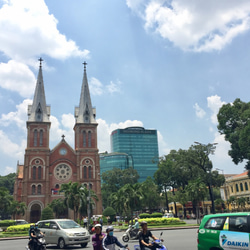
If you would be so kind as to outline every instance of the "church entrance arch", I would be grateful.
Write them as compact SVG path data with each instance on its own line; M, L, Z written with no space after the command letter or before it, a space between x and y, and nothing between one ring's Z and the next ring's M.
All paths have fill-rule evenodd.
M38 202L33 202L29 205L30 217L30 223L35 223L41 219L41 212L43 208L43 204L41 202L37 201Z

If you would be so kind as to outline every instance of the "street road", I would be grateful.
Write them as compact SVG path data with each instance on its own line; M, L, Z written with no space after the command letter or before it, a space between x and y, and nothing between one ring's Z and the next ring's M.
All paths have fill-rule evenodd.
M161 232L163 232L162 238L164 239L164 245L166 245L168 249L169 250L179 250L183 249L188 250L193 250L197 249L197 229L181 229L177 230L170 230L152 231L153 235L157 237L159 237ZM24 239L20 240L1 240L0 243L0 249L3 250L25 250L25 246L26 246L28 241ZM122 241L122 236L124 232L114 232L114 234L122 244L126 244ZM138 244L138 241L129 241L128 244L130 250L134 250L134 245ZM64 249L72 249L77 250L82 249L79 244L74 246L70 246ZM91 243L89 243L85 250L92 250L93 248ZM57 249L57 247L52 245L48 245L46 249Z

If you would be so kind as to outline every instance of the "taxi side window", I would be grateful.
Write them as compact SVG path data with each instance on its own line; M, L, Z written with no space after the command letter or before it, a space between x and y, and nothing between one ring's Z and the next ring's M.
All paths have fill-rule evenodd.
M247 216L231 216L233 217L229 217L229 231L245 232L249 233L250 232L249 227L247 220Z
M51 222L50 225L50 229L54 229L53 226L57 226L55 222Z
M204 228L209 229L222 230L224 223L226 219L226 217L213 217L215 218L210 218L205 225Z

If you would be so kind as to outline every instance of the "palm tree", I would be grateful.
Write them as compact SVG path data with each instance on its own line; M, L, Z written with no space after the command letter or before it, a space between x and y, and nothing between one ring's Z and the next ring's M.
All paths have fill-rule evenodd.
M84 199L83 195L84 195L81 190L81 186L82 187L79 183L75 182L74 183L70 182L68 184L66 183L62 184L61 187L60 191L64 192L65 198L65 203L69 208L73 210L74 214L74 220L76 220L78 216L78 211L81 204L81 199ZM86 199L88 198L86 197L85 197Z
M143 197L143 193L141 189L141 185L138 183L137 183L133 185L131 184L127 184L124 186L122 188L125 195L124 199L125 203L124 204L127 208L127 212L130 213L130 217L133 218L133 211L138 210L141 208L141 204Z
M24 202L20 202L15 200L14 199L11 203L10 209L14 220L16 219L16 215L22 215L22 217L25 213L25 211L27 207L25 203Z
M78 219L78 215L79 211L84 211L85 207L87 211L87 205L88 201L89 191L88 189L77 182L72 183L72 182L67 183L69 184L62 184L60 191L63 191L65 196L65 200L64 201L67 206L74 211L74 220ZM90 206L92 207L94 203L95 202L91 199L94 198L97 200L97 197L93 190L90 190Z
M64 215L66 213L67 207L65 204L64 200L61 198L57 199L55 199L49 204L49 208L50 206L55 214L55 217L58 218L62 215Z

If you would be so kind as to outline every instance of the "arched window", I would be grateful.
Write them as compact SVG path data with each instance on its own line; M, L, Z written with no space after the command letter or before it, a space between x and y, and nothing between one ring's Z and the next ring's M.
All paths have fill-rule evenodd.
M42 169L40 165L38 168L38 177L39 181L41 179L41 175Z
M55 187L55 189L59 189L60 188L59 184L56 184Z
M34 146L37 146L37 142L38 132L35 128L34 133Z
M244 184L240 183L240 190L243 191L243 185Z
M36 193L36 186L34 185L32 185L32 195L35 195Z
M33 172L32 170L33 174L32 172L33 180L37 179L36 178L36 166L33 166Z
M245 182L245 191L248 191L248 184L249 183Z
M91 147L91 140L92 138L90 130L88 133L88 147Z
M84 177L86 180L87 176L87 168L88 167L84 166Z
M90 183L89 184L89 187L91 190L93 185Z
M40 195L41 193L41 185L38 185L37 188L37 194Z
M236 192L239 192L238 184L236 184Z
M83 147L86 147L86 131L83 131Z
M43 130L40 130L39 139L39 145L42 146L43 144Z
M233 194L233 186L231 186L231 191Z
M89 174L89 179L93 178L92 177L91 166L88 167L89 172L88 170Z

